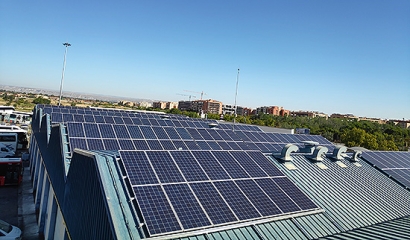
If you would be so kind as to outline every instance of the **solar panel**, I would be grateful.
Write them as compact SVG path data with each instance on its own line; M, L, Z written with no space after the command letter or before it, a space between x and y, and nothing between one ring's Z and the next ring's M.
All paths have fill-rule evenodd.
M63 114L63 122L73 122L74 120L74 118L72 114Z
M219 141L218 144L221 148L223 150L232 150L232 148L227 143L223 141Z
M214 139L206 129L197 129L198 133L201 135L204 140L214 140Z
M281 212L274 202L265 194L253 180L238 180L234 182L239 186L239 187L242 191L258 210L261 215L264 216L268 216L280 214Z
M194 157L189 151L171 151L170 153L175 161L179 167L179 168L185 177L187 181L202 181L209 180L204 171Z
M242 148L235 142L226 142L232 150L242 150Z
M84 123L83 126L84 126L85 136L88 138L101 138L100 130L99 129L97 125L98 124L88 123Z
M134 145L136 150L148 150L150 149L146 141L147 140L133 140Z
M163 150L163 148L159 141L157 140L146 140L146 141L148 145L151 150Z
M128 176L132 185L136 185L153 184L159 183L157 178L154 172L146 155L143 151L120 151L121 160L122 160Z
M105 122L105 123L109 123L114 124L115 123L113 117L111 116L105 116L103 117Z
M217 181L219 182L214 182L214 184L236 215L240 220L253 219L261 217L261 215L255 208L233 181Z
M250 151L246 153L264 170L268 175L273 177L278 176L284 176L284 174L269 160L260 152L254 151Z
M250 176L255 178L262 177L267 177L267 175L256 162L252 160L252 159L246 152L240 151L231 151L230 153L247 172Z
M103 139L103 142L106 150L120 150L120 148L117 140L115 139Z
M130 132L130 137L133 139L142 139L144 138L141 131L139 127L134 125L128 125L125 127L127 127L129 134Z
M74 121L77 122L85 122L84 116L79 114L75 114L74 116L73 114Z
M210 147L212 150L222 150L221 146L217 143L219 142L209 141L207 143Z
M202 182L200 183L191 183L190 185L193 191L204 208L211 220L215 225L225 223L234 222L239 221L230 209L225 201L221 196L214 186L209 182Z
M316 204L311 201L308 197L287 178L283 177L284 178L273 178L272 180L289 196L291 196L293 201L303 210L318 208Z
M113 128L111 124L98 124L99 129L100 129L102 139L103 138L116 138L116 136L115 136Z
M127 129L125 125L113 125L113 127L115 134L117 138L130 139L130 134L129 134Z
M75 123L69 122L68 124L67 122L68 133L70 137L85 137L84 131L82 123Z
M169 153L164 151L149 151L147 152L146 152L149 159L158 176L161 183L172 183L185 182L185 181L171 157Z
M164 233L171 233L182 229L177 219L165 194L160 186L157 185L153 186L146 186L134 187L134 191L145 222L147 226L149 233L152 235Z
M176 149L187 150L188 148L185 143L181 140L172 140L172 143L175 145Z
M83 149L87 150L87 146L86 142L84 138L71 138L69 139L70 143L70 146L73 151L76 148Z
M155 135L156 135L158 139L169 139L169 137L166 133L163 127L157 126L153 126L152 128L155 133Z
M114 116L113 119L115 124L124 124L124 121L122 117L120 117Z
M171 140L159 140L159 141L162 146L164 150L176 150L176 148L174 144L173 144Z
M232 179L249 178L249 176L245 171L227 151L215 151L211 153L215 156L215 157L228 173L230 175Z
M226 140L228 139L224 139L218 132L220 131L214 130L210 129L212 130L209 130L208 132L212 137L213 139L218 141L219 139L219 141L222 140Z
M124 150L135 150L135 148L131 140L127 139L118 139L118 143L119 143L121 149Z
M87 137L86 142L87 140L88 150L105 150L102 140L103 139L99 139L88 138Z
M140 128L145 139L157 139L157 138L151 126L140 126Z
M199 147L201 150L212 150L212 149L209 144L205 141L196 141L196 143Z
M189 133L188 133L186 129L182 128L175 128L175 129L178 133L182 140L183 139L189 139L189 140L193 139Z
M193 151L192 153L209 177L209 178L213 180L230 179L229 175L228 175L222 167L216 160L213 156L209 151Z
M55 112L51 113L51 122L55 123L59 123L63 122L62 114L60 113L53 113Z
M188 150L200 150L200 148L196 143L195 141L183 141L187 147Z
M95 116L93 117L95 122L98 123L105 123L105 121L103 117L104 116L97 116L93 115ZM91 120L90 122L92 122Z
M175 129L176 128L169 127L165 127L164 129L167 134L168 135L170 139L181 139L181 138Z
M164 188L173 207L184 229L192 229L201 227L211 225L211 224L206 215L187 184L175 184L171 185L165 185Z
M197 130L198 129L192 128L188 128L185 130L187 130L194 140L204 140L204 139L201 135Z

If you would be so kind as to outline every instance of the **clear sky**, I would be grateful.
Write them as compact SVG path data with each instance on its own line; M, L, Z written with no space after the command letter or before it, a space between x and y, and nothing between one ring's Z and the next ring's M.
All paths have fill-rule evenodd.
M195 95L198 100L201 94L184 91L205 92L204 97L221 101L225 104L234 104L237 69L240 68L237 104L244 107L281 106L290 110L311 110L328 113L349 113L359 116L395 119L410 118L410 0L380 0L248 1L235 0L201 1L192 0L158 1L30 1L0 0L0 84L59 90L65 48L61 43L68 42L72 44L68 49L64 85L64 90L70 91L169 101L188 100L188 96L178 94Z

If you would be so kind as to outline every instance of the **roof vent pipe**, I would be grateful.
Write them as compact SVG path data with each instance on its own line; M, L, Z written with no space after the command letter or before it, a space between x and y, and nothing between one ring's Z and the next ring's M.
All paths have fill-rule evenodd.
M320 146L316 147L311 157L309 157L313 160L318 161L322 161L324 160L323 157L328 150L328 148L323 146Z
M345 158L341 155L345 153L346 153L347 149L347 147L343 146L336 146L334 150L333 149L333 154L330 156L334 159L339 160L341 160Z
M350 160L354 162L358 162L359 160L360 155L361 157L362 152L360 151L354 151L354 152Z
M314 141L301 141L303 142L300 142L304 144L304 148L299 149L299 152L304 153L308 153L312 154L314 150L314 149L318 144L319 146L319 143Z
M281 152L280 159L284 160L285 161L292 161L292 159L290 155L293 151L294 152L298 151L299 148L295 145L291 144L288 144L284 146Z

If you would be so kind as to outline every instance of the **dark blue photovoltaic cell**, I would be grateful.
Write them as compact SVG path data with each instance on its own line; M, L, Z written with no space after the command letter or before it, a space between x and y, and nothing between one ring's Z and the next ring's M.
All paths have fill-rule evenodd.
M239 219L242 220L257 218L262 217L259 213L252 205L245 196L240 190L234 183L233 181L221 181L219 182L214 182L214 184Z
M235 131L235 133L241 140L246 141L250 141L252 142L247 136L244 132L240 131Z
M159 183L145 153L142 151L119 151L120 155L123 162L129 178L132 185L136 185L153 184Z
M103 142L106 150L119 150L120 148L117 140L115 139L103 139Z
M181 123L177 120L172 120L173 125L176 127L183 127Z
M263 152L267 152L270 150L262 143L259 142L254 144Z
M68 124L67 122L68 133L69 137L85 137L84 131L82 123L75 123L69 122Z
M393 169L389 170L385 169L387 170L383 170L384 172L390 176L391 176L396 180L408 188L410 188L410 169Z
M260 142L260 140L254 136L252 132L243 132L246 137L248 138L253 142Z
M132 139L144 139L144 138L141 131L139 127L134 125L128 125L126 126L128 130L128 132L129 132Z
M157 138L151 126L140 126L140 128L145 139L157 139Z
M225 223L234 222L238 221L238 220L218 192L214 186L209 182L203 182L201 183L191 183L190 186L204 208L211 220L215 225Z
M87 140L86 138L88 146L88 150L105 150L102 140L103 139L92 139L88 138Z
M209 177L213 180L215 180L230 179L229 175L226 173L219 163L213 156L209 151L192 151L192 153L198 161Z
M132 118L126 117L124 119L123 117L124 124L131 125L129 124L133 124L132 120L130 119Z
M184 229L189 229L201 227L211 225L211 224L206 215L187 184L175 184L171 185L164 185L165 191Z
M185 129L187 130L194 140L204 140L204 139L195 128L189 128Z
M164 150L176 150L176 148L174 144L173 144L171 140L160 140L160 144L161 144Z
M51 113L51 122L55 123L59 123L63 122L62 115L61 113L53 113L55 112Z
M111 116L105 116L103 117L105 121L105 123L109 123L114 124L115 123L113 117Z
M222 139L226 141L230 141L234 140L229 136L231 135L228 135L226 131L222 130L215 130L216 133L221 136Z
M300 211L301 209L293 202L291 198L290 198L274 183L272 179L266 178L262 179L257 179L255 180L257 183L265 192L276 204L284 213Z
M248 151L247 153L269 176L284 176L284 174L266 157L260 152L254 151Z
M135 148L131 140L127 139L119 139L118 142L120 146L121 149L124 150L135 150Z
M134 145L136 150L148 150L150 149L146 141L147 140L133 140Z
M175 128L168 127L164 127L164 129L169 137L170 139L174 140L181 139L181 138L175 129Z
M187 147L188 150L200 150L199 146L197 145L195 141L183 141Z
M141 118L142 125L147 126L151 126L151 122L146 118Z
M115 133L114 135L114 131L111 124L98 124L98 126L100 130L102 138L116 138Z
M63 114L63 121L66 122L70 122L74 121L73 115L71 114Z
M146 140L148 145L151 150L163 150L163 148L159 141L157 140Z
M205 173L197 162L192 154L188 151L170 151L171 154L178 166L181 171L185 177L187 181L202 181L209 180Z
M87 150L88 150L87 147L86 142L84 138L70 138L69 140L70 142L70 146L72 150L72 151L76 148Z
M252 159L249 155L244 152L240 151L231 151L230 154L234 156L234 157L239 163L247 172L250 176L255 178L260 177L267 177L267 175Z
M172 183L185 182L185 181L174 162L168 152L162 151L148 151L147 154L149 159L154 168L154 169L162 183Z
M191 140L193 139L189 133L188 133L186 129L182 128L175 128L175 129L178 133L181 138L182 139Z
M125 125L113 125L114 131L117 138L131 139L130 138L130 134L129 134L127 129Z
M96 122L93 115L83 115L84 119L84 122L92 123Z
M226 142L232 150L242 150L240 146L235 142Z
M105 123L105 121L103 117L104 116L94 116L94 119L96 123Z
M252 142L248 142L250 141L244 143L247 145L247 146L249 150L255 150L260 151L260 150L256 144Z
M223 150L232 150L232 149L227 143L223 141L219 141L218 143L219 145L222 149Z
M115 124L124 124L124 121L122 117L118 117L114 116L113 119Z
M135 118L131 118L131 119L135 125L142 125L142 123L141 119L137 118L133 117Z
M235 182L243 192L258 210L263 216L268 216L280 214L281 212L268 196L265 194L253 180L237 180Z
M179 121L179 123L183 126L181 127L188 128L192 126L188 125L187 121Z
M196 143L199 147L201 150L212 150L208 143L205 141L196 141Z
M222 150L221 146L217 143L219 142L209 141L207 142L211 149L214 150Z
M244 142L236 142L241 149L244 150L254 150L252 149Z
M293 201L303 210L312 209L318 208L318 206L314 203L293 183L287 178L283 177L285 178L274 178L272 179L287 195L291 196Z
M172 143L175 145L176 149L186 150L188 149L184 142L181 140L172 140Z
M222 151L213 151L212 153L219 162L228 173L231 177L233 179L245 178L249 178L250 177L245 171L235 160L229 153L230 152Z
M153 126L152 128L155 133L155 135L156 135L158 139L169 139L169 138L165 131L163 127L157 126Z
M97 124L89 123L84 123L83 126L84 126L85 136L88 138L101 138L101 135L98 127Z
M214 140L227 140L222 138L224 137L220 137L222 136L218 134L218 131L211 129L207 132L210 134Z
M84 116L83 115L75 114L76 115L73 115L75 123L76 122L85 122Z
M208 140L214 140L214 139L206 129L197 129L198 133L202 136L203 139Z
M159 126L159 124L157 120L155 119L150 118L148 119L150 123L150 125L155 126Z
M134 192L142 213L144 219L150 234L153 235L172 232L181 230L179 223L172 209L168 200L165 195L160 186L143 186L139 187L134 187Z

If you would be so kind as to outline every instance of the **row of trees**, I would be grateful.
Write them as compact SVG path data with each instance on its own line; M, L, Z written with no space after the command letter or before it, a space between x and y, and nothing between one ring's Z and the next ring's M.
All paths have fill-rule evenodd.
M335 143L342 143L349 147L358 146L373 150L388 150L393 151L402 150L406 150L410 144L410 129L405 129L395 125L391 122L384 124L368 121L361 121L346 119L331 118L327 119L318 117L314 118L304 117L275 116L267 114L261 114L249 116L237 116L235 121L241 123L280 128L292 129L299 128L309 128L311 133L315 135L320 135ZM199 117L199 113L193 112L181 111L177 109L166 110L168 113L179 114L183 114L190 117ZM220 115L216 114L207 114L207 119L220 119ZM223 120L232 122L234 117L233 115L225 115Z

